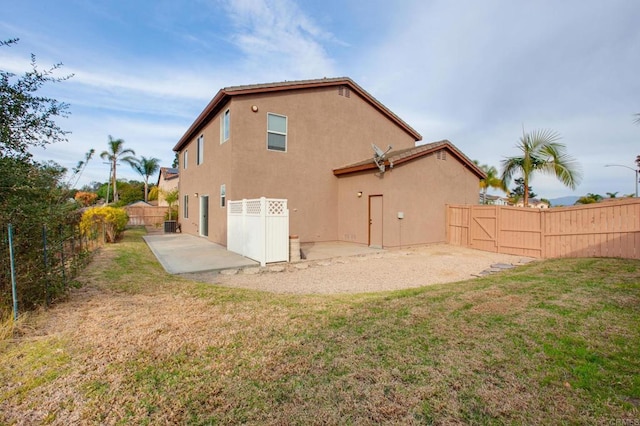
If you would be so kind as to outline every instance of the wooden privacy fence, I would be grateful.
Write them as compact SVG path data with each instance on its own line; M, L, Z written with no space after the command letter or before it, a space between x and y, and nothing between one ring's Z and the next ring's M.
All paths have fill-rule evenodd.
M165 215L168 211L168 207L164 206L138 206L134 205L132 206L126 206L125 209L129 217L128 225L133 226L153 226L160 227L163 223L165 219Z
M540 258L581 257L616 257L640 259L640 198L630 198L579 206L542 209L478 205L448 205L446 217L447 243L481 250Z

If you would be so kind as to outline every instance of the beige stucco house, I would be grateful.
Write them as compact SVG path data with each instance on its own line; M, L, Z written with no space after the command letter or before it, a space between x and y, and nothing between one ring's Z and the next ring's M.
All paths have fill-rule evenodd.
M160 170L157 183L158 190L158 206L169 206L165 198L165 194L170 192L178 188L179 178L179 169L166 167L161 167ZM175 204L179 206L179 202Z
M415 146L422 138L419 133L349 78L324 78L324 79L229 87L219 91L173 148L179 155L180 222L183 232L201 236L226 246L226 201L264 197L287 199L290 216L290 234L299 235L301 242L345 241L374 246L393 247L445 241L445 203L478 203L477 187L484 173L449 141L443 141ZM373 144L386 153L375 160Z

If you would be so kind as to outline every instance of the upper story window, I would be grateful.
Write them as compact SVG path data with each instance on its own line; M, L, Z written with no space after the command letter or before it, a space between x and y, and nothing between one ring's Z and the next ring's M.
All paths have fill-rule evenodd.
M200 135L197 140L197 165L199 165L203 163L204 157L204 136Z
M229 139L230 135L230 111L228 108L224 113L221 119L221 138L220 142L221 144L225 142Z
M267 148L270 150L283 151L287 151L287 117L280 115L268 113Z
M187 169L188 163L188 150L185 150L183 153L183 169Z

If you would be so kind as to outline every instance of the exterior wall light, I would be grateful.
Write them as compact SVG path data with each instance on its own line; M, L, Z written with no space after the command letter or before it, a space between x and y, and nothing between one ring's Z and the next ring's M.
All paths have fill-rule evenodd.
M362 191L358 191L357 193L357 197L359 198L362 197L363 193Z
M197 198L199 194L196 192L194 193L194 197L196 197Z
M253 105L252 104L251 109L254 113L257 112L258 112L258 107L257 105Z

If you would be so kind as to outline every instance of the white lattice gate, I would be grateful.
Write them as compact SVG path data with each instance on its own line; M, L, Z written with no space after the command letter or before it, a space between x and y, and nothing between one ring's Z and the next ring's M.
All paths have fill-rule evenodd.
M260 262L263 267L268 263L289 261L289 213L286 199L268 199L263 197L259 199L229 201L227 205L227 249Z

